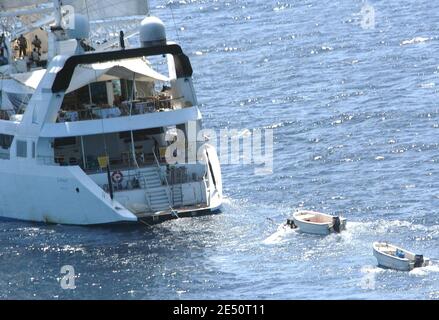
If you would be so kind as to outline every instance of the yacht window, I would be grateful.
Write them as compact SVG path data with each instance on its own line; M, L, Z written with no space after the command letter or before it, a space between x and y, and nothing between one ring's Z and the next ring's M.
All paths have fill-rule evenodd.
M10 149L11 145L12 145L13 139L14 137L10 135L0 134L0 147L3 149Z
M26 158L27 158L27 142L25 141L18 140L16 144L17 150L17 157Z
M143 141L148 139L153 135L159 135L164 133L164 132L163 128L155 128L151 129L139 130L133 132L134 140L137 141ZM131 132L127 131L128 132L120 132L119 134L119 138L122 139L131 141Z
M93 103L98 104L107 104L108 102L107 97L107 93L106 82L98 82L90 84L91 88L91 91L93 99Z
M122 92L121 81L119 80L112 80L113 86L114 94L118 96L122 96Z
M60 138L55 140L55 148L65 147L72 146L76 145L76 137L70 137L66 138Z
M76 95L77 99L75 102L75 106L82 104L85 104L90 103L91 99L92 99L90 96L90 90L88 86L85 86L71 93L71 95Z

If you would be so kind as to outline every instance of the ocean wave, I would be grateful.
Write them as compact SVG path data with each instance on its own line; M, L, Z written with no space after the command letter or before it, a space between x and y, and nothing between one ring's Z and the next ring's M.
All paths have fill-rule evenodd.
M262 242L263 244L268 245L274 245L286 242L288 241L290 236L296 232L295 230L284 224L283 224L278 227L278 228L276 232L275 232L264 240Z
M402 46L407 45L422 43L426 42L430 40L431 40L431 38L423 37L416 37L409 40L406 40L402 41L400 45Z
M424 267L420 268L416 268L409 272L410 275L417 276L425 276L431 273L438 273L439 271L439 265L435 264L431 264L431 265Z
M366 265L368 266L363 266L360 271L361 273L366 274L376 274L385 272L386 270L377 266L376 266Z

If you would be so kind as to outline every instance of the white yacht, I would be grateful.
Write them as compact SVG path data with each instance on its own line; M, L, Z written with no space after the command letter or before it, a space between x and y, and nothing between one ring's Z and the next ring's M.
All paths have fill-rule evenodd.
M156 223L175 218L196 216L218 212L222 204L222 181L220 165L215 147L198 137L202 127L202 119L192 81L192 69L190 61L178 44L167 41L163 22L139 9L147 9L147 1L129 1L121 11L112 8L112 14L123 15L143 15L144 20L138 24L137 32L140 39L139 47L119 48L118 42L102 41L105 47L89 50L96 41L90 38L91 17L82 13L88 1L81 0L65 1L77 9L73 15L74 26L66 27L65 16L60 0L47 4L43 1L0 1L1 10L12 16L32 14L50 25L47 38L47 64L28 65L8 47L8 65L2 65L0 135L0 218L73 225L93 225L117 223ZM194 159L189 155L194 153L199 156Z

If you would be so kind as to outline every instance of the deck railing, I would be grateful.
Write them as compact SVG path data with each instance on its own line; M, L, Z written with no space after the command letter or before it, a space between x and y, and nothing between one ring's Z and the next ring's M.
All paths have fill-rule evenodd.
M82 110L64 110L60 112L57 122L72 122L105 119L147 114L165 111L168 110L174 110L186 107L184 104L184 97L179 98L173 98L157 100L141 101L131 101L123 102L121 106L105 107L100 107L92 105Z
M174 212L175 211L173 207L174 201L173 195L174 197L174 195L170 186L168 182L167 176L165 173L164 177L164 181L166 185L169 192L168 197L169 195L169 206L172 212ZM154 149L153 147L152 150L159 172L160 175L162 175L161 166ZM161 177L160 177L161 179L163 178Z

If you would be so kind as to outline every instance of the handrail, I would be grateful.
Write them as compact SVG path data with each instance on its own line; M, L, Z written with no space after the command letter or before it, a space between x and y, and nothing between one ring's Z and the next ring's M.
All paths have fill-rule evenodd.
M104 119L117 118L140 115L151 114L159 112L162 103L169 103L170 107L165 109L174 110L179 110L176 107L178 101L182 101L185 97L181 97L177 98L174 98L159 100L151 102L141 102L125 101L121 106L117 106L89 108L80 110L61 110L60 114L58 115L57 122L63 123L68 122L74 122L99 119L100 120ZM99 113L110 109L116 111L117 108L120 112L106 117L99 116ZM142 109L131 110L141 104L146 104L150 103L153 105L153 110L146 107ZM61 116L61 112L64 112L64 114L72 113L76 113L75 120L66 118ZM181 109L185 108L184 104L182 103ZM1 113L0 116L1 119Z
M160 163L155 152L155 148L153 146L152 150L157 166L159 170L159 175L161 175L161 168ZM168 182L167 176L165 174L164 176L164 180L171 196L173 197L173 193ZM171 199L169 196L168 200L169 202L169 206L173 214L175 214L178 219L178 216L176 212L173 207L173 204L171 203Z
M211 203L211 199L212 193L211 187L209 184L209 188L207 185L208 181L206 178L203 178L204 187L205 187L207 194L206 193L207 199L207 205L209 208Z
M149 209L152 210L151 199L151 194L147 185L147 183L144 175L139 172L137 172L135 176L136 178L141 179L142 179L144 185L145 191L146 189L147 196L145 197L148 205ZM140 180L139 183L140 185Z

